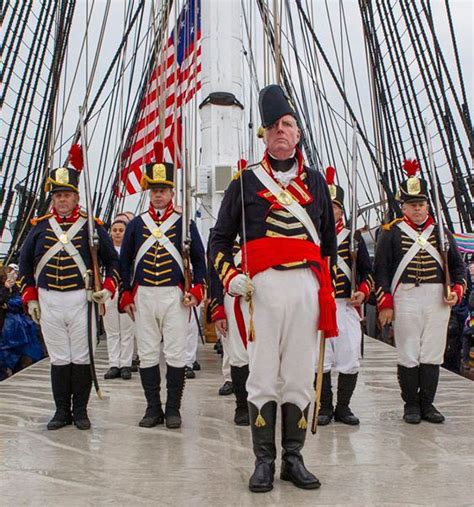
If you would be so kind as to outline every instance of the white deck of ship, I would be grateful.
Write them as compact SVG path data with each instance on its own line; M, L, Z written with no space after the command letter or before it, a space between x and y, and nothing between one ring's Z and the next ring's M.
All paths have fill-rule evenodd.
M162 426L151 429L138 428L137 423L144 411L145 403L138 374L129 382L120 379L100 382L106 397L102 402L92 395L89 410L93 426L91 431L80 431L71 426L55 432L45 430L53 409L47 359L0 383L0 501L2 505L171 505L175 506L284 505L473 505L472 484L474 473L474 388L473 382L443 370L436 405L447 417L446 424L434 425L425 422L416 426L407 425L401 420L402 406L396 378L396 355L391 346L366 338L366 352L353 404L354 411L361 419L360 427L350 427L337 423L318 429L316 437L309 434L304 452L306 464L322 481L320 490L302 491L276 478L274 491L266 494L252 494L246 489L253 462L249 427L235 427L232 422L234 401L232 396L218 396L217 391L222 381L219 358L209 344L199 349L199 357L202 367L195 380L188 380L184 396L183 427L179 430L168 430ZM101 379L107 367L105 344L98 348L97 368Z

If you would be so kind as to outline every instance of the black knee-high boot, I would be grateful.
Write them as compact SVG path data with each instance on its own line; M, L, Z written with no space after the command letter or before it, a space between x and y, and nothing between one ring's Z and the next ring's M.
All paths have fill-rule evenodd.
M437 389L439 378L440 365L431 364L420 364L419 371L419 375L420 391L419 391L421 410L421 418L429 422L438 424L444 422L445 418L434 406L433 404Z
M247 365L241 367L231 366L231 377L234 389L234 393L236 400L236 406L234 418L234 423L239 426L249 426L249 416L247 400L246 382L249 374L249 367Z
M404 410L404 415L403 417L404 421L410 424L418 424L421 420L421 414L418 391L419 389L419 366L409 368L398 364L398 377L402 398L405 403Z
M73 420L75 425L78 429L85 430L90 429L91 425L87 411L87 407L92 386L92 376L90 366L90 364L82 365L72 364L72 392Z
M48 430L56 430L68 425L72 424L71 403L72 388L71 386L72 364L68 364L66 365L51 365L51 382L54 401L55 401L56 409L55 413L52 419L48 422L47 427Z
M348 425L359 425L359 420L352 412L349 406L351 398L357 382L358 373L352 374L348 374L340 373L338 377L337 402L334 419Z
M148 368L141 368L139 369L141 381L147 402L147 406L145 414L139 423L140 427L150 428L164 423L164 414L162 408L160 396L160 381L161 381L159 365L156 365Z
M269 401L262 406L260 410L252 403L248 403L250 421L252 436L253 450L256 457L255 464L255 469L249 481L249 489L253 492L266 492L272 490L275 470L276 449L275 440L275 431L277 404L275 401Z
M180 427L182 422L180 411L185 382L185 367L180 368L167 365L167 398L165 410L166 428L175 429Z
M296 486L303 489L318 489L321 485L320 481L310 472L306 469L301 452L304 445L307 427L307 421L309 404L303 412L297 405L290 403L284 403L281 408L282 410L282 449L283 447L281 474L280 478L286 481L290 481Z

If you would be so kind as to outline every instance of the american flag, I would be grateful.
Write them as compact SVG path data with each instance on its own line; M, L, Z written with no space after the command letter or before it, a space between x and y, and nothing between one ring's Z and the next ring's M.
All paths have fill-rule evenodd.
M176 167L180 167L181 135L181 109L194 96L201 86L200 78L201 66L201 43L200 0L187 0L167 41L166 54L160 58L147 83L145 93L138 107L139 110L135 116L137 120L131 128L122 158L121 180L126 194L132 194L140 191L141 165L152 162L153 156L153 143L160 139L160 133L164 132L164 156L165 160L174 162ZM160 110L164 125L164 130L160 124ZM123 188L118 194L123 195Z

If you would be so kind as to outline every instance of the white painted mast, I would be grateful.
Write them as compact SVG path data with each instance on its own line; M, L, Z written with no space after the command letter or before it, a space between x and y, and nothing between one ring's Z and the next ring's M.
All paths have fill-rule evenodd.
M200 166L197 170L197 195L202 199L200 227L204 241L207 242L209 229L213 226L219 210L224 191L230 181L238 160L242 155L243 138L242 129L243 114L242 53L242 21L240 0L201 0L202 68L201 79L202 87L201 96L203 100L200 110L201 126L201 139L202 153ZM220 105L223 101L232 105Z

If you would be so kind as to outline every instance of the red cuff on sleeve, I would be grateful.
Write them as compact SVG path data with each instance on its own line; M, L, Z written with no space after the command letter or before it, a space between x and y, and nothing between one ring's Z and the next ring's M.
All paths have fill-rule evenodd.
M385 309L394 309L394 303L392 294L386 293L379 299L377 306L377 307L379 311Z
M451 287L451 291L455 293L458 297L458 299L457 303L458 305L461 301L463 297L464 293L464 289L463 285L456 283Z
M25 305L27 305L29 301L38 300L38 291L36 287L32 286L27 286L24 290L22 294L22 300Z
M202 284L197 284L190 289L189 292L191 295L195 296L198 301L198 304L200 304L202 300L204 295L204 291L203 286Z
M369 296L371 291L369 285L367 284L368 283L364 281L360 283L357 289L357 291L363 292L366 300Z
M217 322L215 321L226 319L226 317L225 310L223 305L219 305L214 309L212 310L211 314L211 318L212 322Z
M121 312L125 312L125 307L129 305L134 303L134 299L131 292L129 291L123 291L121 295L119 301L119 309Z
M115 282L114 281L111 277L107 277L104 281L102 287L102 288L107 290L111 292L112 296L111 297L113 298L115 294L116 288Z

